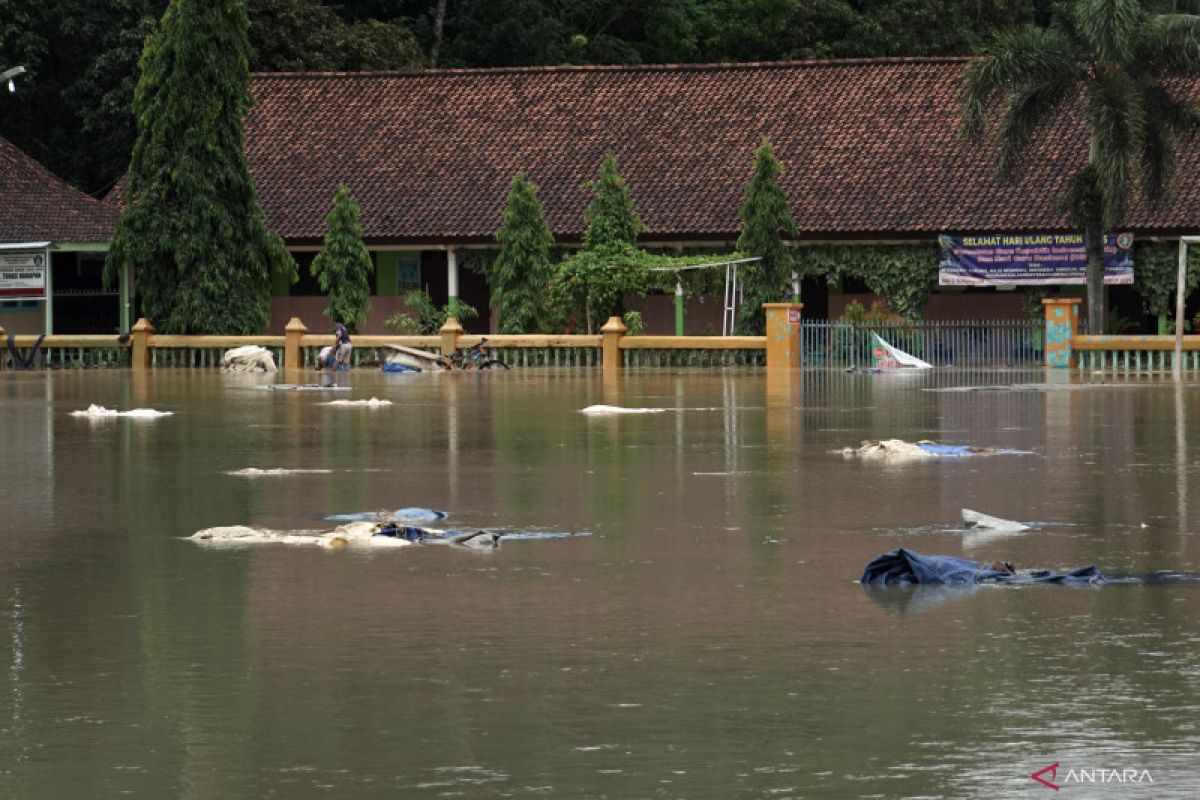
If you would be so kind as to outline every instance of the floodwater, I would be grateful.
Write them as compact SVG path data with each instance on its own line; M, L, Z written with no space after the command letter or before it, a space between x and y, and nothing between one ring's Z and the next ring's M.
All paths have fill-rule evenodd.
M633 371L605 384L599 371L515 369L502 373L385 376L360 368L337 397L394 401L380 409L323 407L328 393L262 391L263 378L179 370L0 373L0 797L437 797L700 798L1049 796L1030 774L1057 762L1051 781L1078 797L1200 797L1200 584L986 587L968 593L869 593L854 581L870 557L896 547L1060 569L1094 562L1108 574L1199 570L1200 386L1140 380L1076 386L1038 371L885 376L811 372L768 385L761 371ZM321 528L323 515L410 506L448 510L450 526L591 532L591 537L508 542L491 555L428 546L359 552L273 546L207 550L183 538L208 525ZM831 451L883 436L1004 447L1029 452L898 464L856 461ZM1040 524L1031 532L1000 537L962 532L961 508ZM72 418L89 404L174 411L159 420ZM594 418L578 413L589 404L671 408L667 413ZM225 473L249 468L329 471L252 478ZM1018 389L943 390L1018 384Z

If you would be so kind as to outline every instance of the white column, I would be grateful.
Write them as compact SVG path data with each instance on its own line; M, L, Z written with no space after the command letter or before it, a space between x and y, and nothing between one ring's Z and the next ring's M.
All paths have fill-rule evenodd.
M447 249L447 283L448 305L456 305L459 293L458 270L456 252L452 249Z
M46 263L45 278L45 296L44 315L45 327L44 332L47 336L53 334L53 309L52 254L48 247L45 252Z

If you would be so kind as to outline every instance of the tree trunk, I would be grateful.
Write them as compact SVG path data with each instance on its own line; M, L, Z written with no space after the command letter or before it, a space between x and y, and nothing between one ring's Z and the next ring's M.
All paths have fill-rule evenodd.
M1095 336L1105 333L1105 314L1106 308L1104 292L1104 267L1103 263L1104 235L1099 202L1089 203L1084 238L1087 260L1086 292L1087 296L1087 332Z
M443 34L447 0L438 0L435 10L434 27L434 37L431 52L431 66L436 67L440 50L443 40Z

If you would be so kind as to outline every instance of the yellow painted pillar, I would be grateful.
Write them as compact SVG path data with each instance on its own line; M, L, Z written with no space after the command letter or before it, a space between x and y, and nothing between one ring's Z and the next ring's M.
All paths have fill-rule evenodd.
M801 343L800 338L802 303L764 303L763 307L766 317L766 357L768 369L792 369L799 368L801 363Z
M1067 368L1073 366L1075 362L1072 346L1072 338L1078 334L1079 326L1079 309L1082 299L1074 297L1058 297L1042 299L1045 315L1044 362L1047 367Z
M458 338L465 332L456 317L450 316L440 329L442 355L451 356L458 350Z
M304 323L297 317L292 317L285 327L284 369L299 369L303 366L302 361L302 355L301 340L308 330Z
M607 373L618 370L621 366L620 341L628 329L619 316L611 316L600 330L602 337L602 369Z
M145 370L150 368L150 342L153 336L154 329L149 320L143 317L132 327L132 350L131 365L134 370Z
M0 371L3 371L5 362L6 355L5 350L7 346L6 343L6 330L0 325Z

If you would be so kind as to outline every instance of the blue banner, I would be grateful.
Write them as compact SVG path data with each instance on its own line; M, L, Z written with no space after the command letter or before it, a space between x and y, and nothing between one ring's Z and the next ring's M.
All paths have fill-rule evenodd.
M939 285L948 286L1051 285L1086 283L1086 252L1081 234L993 234L971 235L944 234L939 236L940 257L939 268ZM1132 233L1107 234L1103 257L1105 274L1104 284L1115 285L1133 283Z

